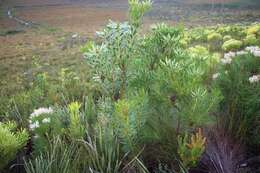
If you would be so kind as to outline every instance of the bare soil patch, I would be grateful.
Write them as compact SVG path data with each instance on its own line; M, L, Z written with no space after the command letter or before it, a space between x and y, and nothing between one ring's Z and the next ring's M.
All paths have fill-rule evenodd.
M45 24L53 27L62 28L64 31L84 33L92 36L95 31L100 29L107 23L109 19L118 21L122 21L126 18L126 14L124 10L117 9L97 8L86 7L72 6L60 6L58 7L53 7L37 8L37 7L29 9L20 9L17 13L21 18L38 23Z
M89 38L93 38L95 31L102 29L103 26L107 24L108 20L122 21L127 18L127 0L0 0L0 71L0 95L12 93L12 91L18 91L32 78L33 62L35 59L43 64L42 71L53 73L63 67L73 67L84 66L84 61L79 50L80 46ZM213 10L196 5L212 2L218 4L223 2L228 3L236 2L241 0L184 0L154 0L153 10L145 17L144 31L148 29L150 24L158 22L164 22L174 24L181 22L187 26L212 25L219 23L255 22L260 20L260 9L225 9L221 11L216 6ZM11 19L7 18L6 11L11 8L15 9L13 14L22 19L41 24L35 29L29 28L21 25ZM16 31L21 29L25 31L14 34L1 34L7 31ZM72 35L76 33L80 36L79 41L71 40ZM86 70L84 67L79 70Z

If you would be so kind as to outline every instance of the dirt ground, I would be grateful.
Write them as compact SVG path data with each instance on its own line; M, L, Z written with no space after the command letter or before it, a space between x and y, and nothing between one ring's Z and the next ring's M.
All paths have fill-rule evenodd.
M123 21L126 17L125 11L120 9L115 9L113 10L105 8L106 9L100 8L83 7L75 6L61 6L57 7L48 7L47 13L45 8L40 8L34 7L36 8L26 9L20 10L17 14L22 18L29 21L35 21L39 23L43 23L56 28L61 28L65 31L70 32L84 33L90 36L94 34L96 30L100 30L109 20Z
M84 59L79 51L80 47L88 40L93 38L96 31L101 29L109 20L124 21L127 17L128 0L0 0L0 97L3 95L11 95L14 91L18 91L33 78L33 71L36 70L34 64L35 60L41 64L41 70L52 73L59 71L60 68L83 66L80 70L84 70ZM212 6L211 2L218 4L222 2L229 3L234 3L241 0L153 0L153 10L145 17L144 24L144 28L147 29L151 23L161 22L165 22L173 25L180 22L187 26L210 25L218 23L255 22L260 20L260 8L225 8L221 9L218 7ZM12 14L20 19L32 22L36 24L28 27L20 24L13 19L8 18L7 13L11 8ZM201 3L206 5L201 7ZM71 37L76 34L76 38Z

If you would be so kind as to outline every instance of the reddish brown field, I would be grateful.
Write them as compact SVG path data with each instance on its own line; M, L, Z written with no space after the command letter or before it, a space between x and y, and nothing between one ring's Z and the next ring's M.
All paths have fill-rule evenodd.
M53 27L61 28L65 31L84 33L88 35L92 35L95 31L100 29L107 23L109 19L118 21L122 21L126 18L126 14L124 10L116 9L111 10L111 9L104 8L106 9L100 8L83 7L77 6L61 6L57 7L35 8L30 9L26 9L20 10L17 14L23 19L31 21L35 21L36 23L47 24Z
M88 39L92 39L96 31L101 29L111 19L117 21L124 21L127 17L127 4L128 0L0 0L0 81L0 95L8 94L12 91L17 91L22 85L21 83L28 79L28 75L32 74L33 68L32 64L35 58L43 65L42 71L58 71L60 68L78 66L84 62L82 55L78 50ZM180 22L187 26L212 25L222 22L224 18L226 23L234 23L243 21L250 22L260 21L260 9L225 9L225 16L216 9L212 11L195 6L198 4L208 4L212 2L211 0L178 0L176 5L172 0L154 0L153 10L145 17L144 31L148 29L151 23L162 22L173 24ZM21 19L39 24L36 28L32 27L26 27L7 17L7 10L13 7L13 15ZM222 2L227 3L233 2L239 0L213 0L213 4L217 4ZM76 32L78 35L77 39L73 41L72 37Z

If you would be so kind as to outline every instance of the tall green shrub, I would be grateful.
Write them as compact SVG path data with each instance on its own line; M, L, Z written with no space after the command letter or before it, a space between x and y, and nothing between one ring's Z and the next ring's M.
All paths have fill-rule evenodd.
M240 139L248 144L255 144L259 145L260 138L259 133L260 126L259 121L260 113L259 107L260 103L259 96L260 86L258 81L251 81L250 78L254 75L257 79L257 74L260 74L260 62L259 58L252 55L248 53L240 55L233 58L231 63L229 64L220 65L219 75L215 82L216 85L220 88L224 98L221 104L221 110L223 114L220 119L221 123L227 131L231 133L236 138Z

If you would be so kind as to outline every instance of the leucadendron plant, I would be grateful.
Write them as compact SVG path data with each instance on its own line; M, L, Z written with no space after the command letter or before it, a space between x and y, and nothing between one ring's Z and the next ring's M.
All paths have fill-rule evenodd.
M190 135L192 136L188 136L188 134L185 134L184 137L179 136L178 139L179 146L178 149L178 153L182 162L184 167L188 169L194 166L196 166L200 159L200 158L205 150L206 140L206 139L202 134L202 132L200 128L197 133Z
M111 102L107 120L112 122L115 133L124 144L124 151L131 151L135 153L142 148L143 145L158 145L157 152L165 156L156 155L152 158L147 159L144 152L144 160L159 160L163 157L169 164L178 154L177 150L178 145L173 139L190 132L199 127L203 127L214 123L214 117L211 113L215 111L221 97L218 89L206 86L207 74L215 62L210 60L211 56L207 59L200 58L196 57L188 51L184 49L181 40L183 40L185 35L182 27L173 28L163 24L154 26L151 32L144 37L140 36L137 31L140 26L141 17L145 11L144 3L139 4L142 10L138 11L138 1L130 1L130 23L124 23L120 24L112 22L101 32L97 33L101 40L101 44L91 43L86 44L86 49L85 56L88 63L92 68L93 72L93 81L97 86L98 91L103 98L107 97Z
M220 63L218 71L213 75L214 84L220 88L224 98L220 105L222 116L220 116L220 120L223 127L225 131L249 146L260 146L259 123L260 114L259 110L259 106L260 102L259 97L260 83L259 85L260 77L260 64L259 55L260 47L247 47L246 50L235 52L226 53Z
M29 136L28 132L24 129L17 131L17 124L13 122L8 122L4 123L0 122L0 170L1 170L7 166L10 161L14 160L18 151L23 149L26 145L29 138Z
M126 97L126 89L129 77L131 73L129 70L129 64L133 59L136 53L139 43L137 33L141 23L142 17L151 7L151 2L147 0L145 1L139 2L139 0L129 0L129 21L131 22L118 23L110 21L103 31L97 33L98 37L101 39L102 43L98 44L91 42L87 44L85 48L83 48L86 59L88 63L92 68L93 72L93 79L100 84L100 89L103 95L109 96L115 100L122 99Z
M154 155L155 158L146 158L145 153L142 159L153 160L159 160L164 157L165 161L170 164L176 158L178 145L176 141L179 135L192 132L199 127L203 127L214 123L214 117L211 113L215 111L221 97L218 89L206 86L207 75L214 61L209 60L211 56L206 59L196 57L188 51L184 49L182 42L185 37L184 31L182 27L170 27L165 24L161 24L155 25L149 33L144 37L140 35L138 31L141 26L142 17L150 8L150 1L145 1L141 2L134 0L129 2L129 22L120 23L110 22L103 31L96 33L100 39L101 43L89 42L82 49L84 53L87 63L91 68L93 78L92 82L95 87L96 98L98 103L97 110L97 119L102 118L113 125L109 128L114 128L114 134L122 143L124 152L130 151L134 155L140 151L144 146L157 145L159 146L152 149L159 153Z
M82 120L80 109L81 106L80 103L76 102L71 102L68 107L70 120L69 127L68 126L69 131L69 135L74 139L78 139L83 138L85 133L85 129L83 125Z

